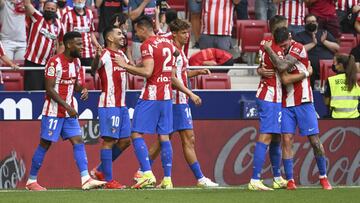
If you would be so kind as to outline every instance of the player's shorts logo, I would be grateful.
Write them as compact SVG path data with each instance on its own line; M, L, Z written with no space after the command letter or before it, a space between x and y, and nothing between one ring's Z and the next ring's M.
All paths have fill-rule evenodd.
M53 131L48 131L48 135L51 136L53 135Z

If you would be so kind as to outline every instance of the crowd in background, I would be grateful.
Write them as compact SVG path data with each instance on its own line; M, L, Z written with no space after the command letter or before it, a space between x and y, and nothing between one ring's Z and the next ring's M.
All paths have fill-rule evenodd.
M140 47L141 43L139 39L131 28L131 21L142 15L150 16L154 22L154 26L159 34L168 32L167 24L170 19L177 18L177 12L171 8L172 3L184 1L147 0L33 0L0 0L0 57L3 65L18 69L19 65L31 67L43 67L51 56L63 51L62 36L69 31L77 31L81 33L83 38L83 47L81 60L82 66L90 66L96 50L104 44L102 33L105 28L111 24L119 26L127 36L127 46L123 49L132 64L137 64L141 62ZM195 49L206 50L197 55L196 65L233 65L234 61L229 54L234 47L233 40L235 38L233 30L236 20L252 19L267 20L277 14L288 18L288 26L294 40L303 43L308 53L314 72L311 81L313 87L320 74L319 59L333 59L336 54L340 52L339 39L343 33L349 33L355 36L360 35L360 0L239 0L187 0L187 16L192 26L192 41L190 46ZM44 90L44 76L42 70L25 70L24 77L24 90ZM351 52L356 62L360 62L360 43ZM0 90L3 89L3 81L0 77Z

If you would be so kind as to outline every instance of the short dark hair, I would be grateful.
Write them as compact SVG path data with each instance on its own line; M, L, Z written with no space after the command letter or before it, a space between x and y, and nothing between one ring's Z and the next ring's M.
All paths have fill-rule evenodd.
M139 17L134 20L133 23L135 25L147 28L153 30L153 22L151 18L147 16L143 15Z
M173 32L177 32L181 30L185 30L190 28L190 23L184 20L178 19L177 19L173 21L169 24L170 31Z
M274 32L274 39L276 44L282 43L283 42L289 39L290 32L289 32L288 28L284 27L279 27L281 28L277 28Z
M287 20L284 16L280 15L276 15L272 17L271 17L269 21L269 27L271 32L273 32L277 24L278 24L284 21L288 21Z
M111 25L109 26L108 26L104 29L103 34L104 44L106 48L107 44L107 42L106 44L108 34L112 32L115 28L118 28L112 25Z
M166 13L165 14L166 20L166 24L168 24L168 25L173 21L177 19L178 19L177 12L175 9L167 9Z
M46 2L45 0L44 6L48 3L52 3L56 4L57 8L58 7L57 2L57 0L47 0Z
M68 32L64 35L63 40L64 45L65 45L75 38L82 38L82 36L79 32L73 31L72 32Z
M317 21L317 17L313 14L307 14L306 16L305 14L304 21L305 23L307 19L307 18L311 17L315 17Z
M125 24L128 18L128 16L126 14L122 13L114 13L116 14L112 15L111 20L111 25L115 25L114 24L116 21L117 18L120 24L121 25Z

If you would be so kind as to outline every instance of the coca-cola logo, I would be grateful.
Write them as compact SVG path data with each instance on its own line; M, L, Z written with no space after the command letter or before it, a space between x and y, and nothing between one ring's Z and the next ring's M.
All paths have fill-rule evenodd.
M12 151L10 155L3 159L0 163L0 180L1 186L0 184L0 189L11 189L16 188L18 182L21 181L25 174L26 170L24 162L22 159L17 159L16 151Z
M82 137L84 141L84 143L89 144L96 144L99 142L98 139L100 135L99 130L99 122L96 120L89 120L82 128Z
M356 127L335 127L328 130L320 136L322 142L326 153L328 170L327 171L329 180L334 184L360 185L360 144L360 128ZM241 130L232 136L222 148L217 158L214 171L215 181L223 185L245 184L251 179L254 146L256 142L258 132L256 128L252 126ZM318 184L318 170L311 145L305 137L296 137L293 148L294 152L294 178L302 185L309 185ZM272 176L270 163L267 160L262 171L263 178L271 178Z

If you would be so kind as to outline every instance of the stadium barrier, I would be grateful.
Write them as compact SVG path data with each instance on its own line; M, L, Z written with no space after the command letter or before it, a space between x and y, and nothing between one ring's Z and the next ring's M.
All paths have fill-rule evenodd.
M197 154L204 174L223 185L237 185L246 184L251 176L253 149L258 131L258 120L251 119L243 120L245 118L252 118L256 116L256 109L253 105L256 92L250 91L198 91L204 102L201 107L193 107L194 129L196 136L196 143ZM29 173L32 155L39 141L41 111L45 93L42 91L32 92L0 92L0 188L23 188ZM360 143L360 120L319 120L320 136L325 148L328 158L328 175L331 182L336 185L360 185L360 145L355 143ZM67 142L58 141L48 152L39 175L39 181L47 188L80 187L80 178L73 158L71 145ZM99 162L100 150L98 125L97 120L97 103L99 95L98 90L89 93L89 100L84 102L77 99L76 101L83 131L82 137L85 139L90 171ZM312 185L318 182L318 173L311 147L306 138L296 136L295 141L295 167L294 172L296 181L303 185ZM185 186L194 185L196 182L183 157L179 136L174 135L173 140L174 155L173 170L173 179L175 186ZM132 175L139 168L131 146L114 164L114 178L128 185L132 184ZM139 95L139 91L128 91L126 100L131 115ZM157 160L154 166L155 175L160 179L162 175L161 162ZM263 173L265 178L272 178L268 159ZM145 136L148 145L155 141L156 136ZM317 111L321 112L323 105L315 104ZM315 96L321 97L320 93L315 92Z

